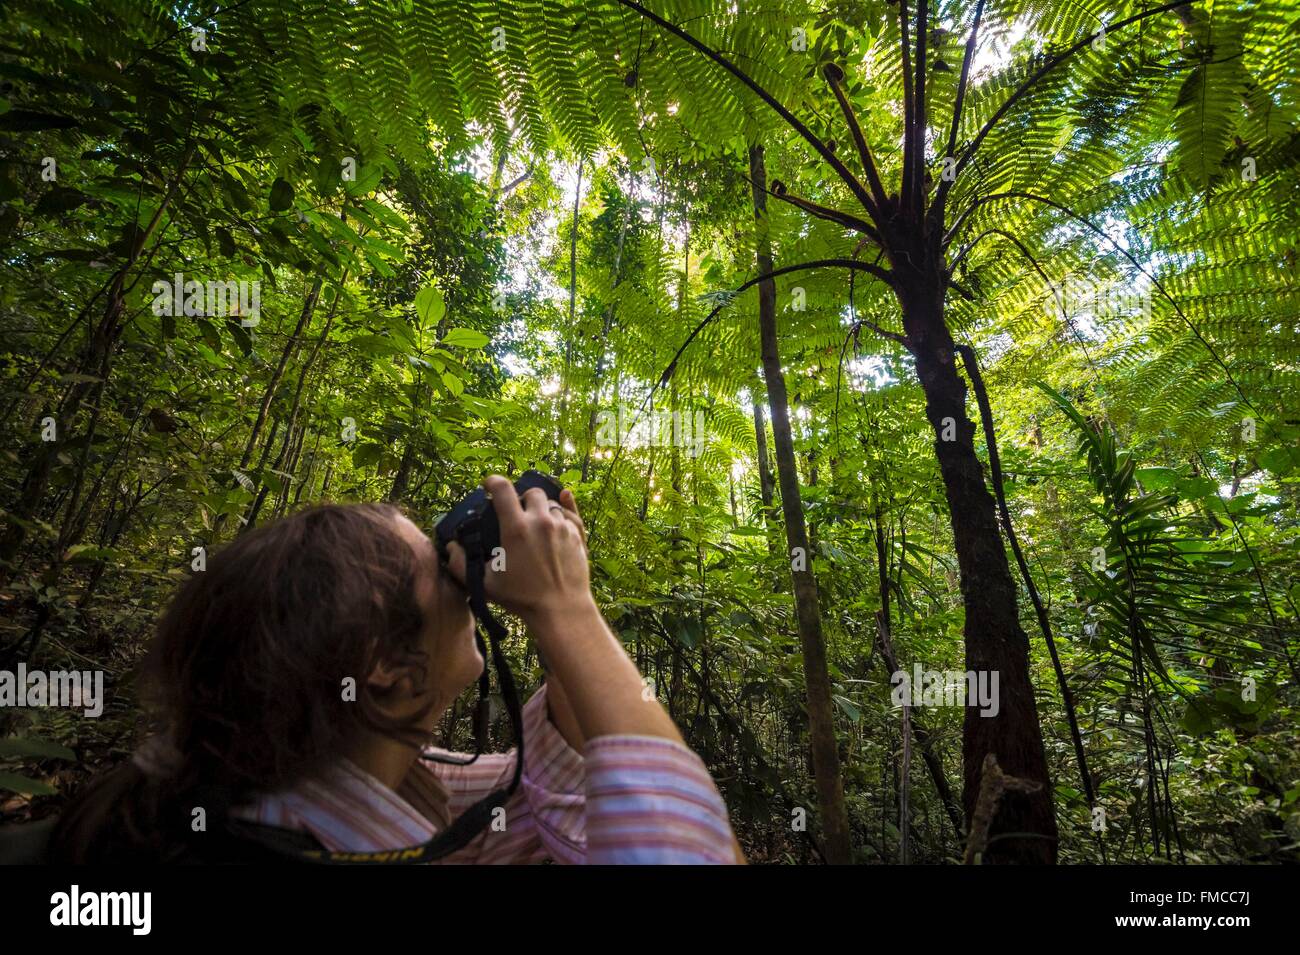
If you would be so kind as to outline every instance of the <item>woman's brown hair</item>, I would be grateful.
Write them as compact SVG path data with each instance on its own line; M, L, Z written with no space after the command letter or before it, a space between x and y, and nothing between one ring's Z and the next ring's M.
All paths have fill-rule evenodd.
M53 856L71 862L160 861L183 854L194 807L216 816L255 792L275 791L313 773L334 757L364 728L402 736L405 728L384 719L381 699L366 678L380 659L423 674L423 615L416 596L418 556L397 528L398 508L382 504L316 506L248 532L207 559L207 569L185 581L162 616L143 670L144 699L158 731L137 759L94 781L64 812L52 838ZM438 702L428 687L430 709Z

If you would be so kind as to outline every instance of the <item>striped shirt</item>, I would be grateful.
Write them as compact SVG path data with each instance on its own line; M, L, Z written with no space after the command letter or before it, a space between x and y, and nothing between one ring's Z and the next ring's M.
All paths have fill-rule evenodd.
M494 822L461 849L437 862L455 864L567 863L572 864L725 864L735 862L732 833L724 804L702 760L686 747L663 737L603 736L588 740L582 755L571 748L548 718L544 685L522 710L526 760L520 784ZM484 755L464 766L417 760L396 792L345 759L324 773L279 792L267 794L235 812L253 821L309 832L329 851L365 852L399 849L427 841L478 799L509 783L514 769L514 752ZM455 755L430 746L425 754Z

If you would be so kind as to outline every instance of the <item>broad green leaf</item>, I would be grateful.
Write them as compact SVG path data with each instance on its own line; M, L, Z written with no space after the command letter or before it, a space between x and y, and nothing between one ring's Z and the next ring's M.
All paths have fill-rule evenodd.
M10 738L0 739L0 758L13 757L28 757L73 760L77 758L73 751L59 744L43 739L28 737L26 738Z
M270 196L270 207L272 211L283 211L289 209L293 202L294 196L294 189L285 179L277 178L272 185Z
M416 311L422 326L428 327L436 325L442 318L445 312L445 302L441 291L435 286L430 285L420 290L415 297L414 303Z
M441 345L459 347L469 349L480 349L486 346L490 341L489 337L475 330L461 327L450 330L441 341Z
M55 795L58 791L48 784L13 772L5 771L0 771L0 789L24 795Z
M459 377L449 372L443 373L440 377L442 381L447 388L453 395L458 397L464 393L465 387L464 383Z

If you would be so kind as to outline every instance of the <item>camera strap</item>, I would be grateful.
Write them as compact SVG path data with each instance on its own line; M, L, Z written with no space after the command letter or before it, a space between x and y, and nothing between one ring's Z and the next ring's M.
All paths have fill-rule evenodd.
M442 858L464 847L492 822L494 811L504 806L519 786L524 764L524 740L521 708L516 683L501 646L508 632L493 614L486 600L485 585L486 564L479 521L468 521L457 538L466 552L466 586L469 596L469 606L476 620L475 640L484 658L484 669L479 679L479 695L475 715L476 760L486 747L490 711L488 661L489 653L512 727L516 752L512 777L508 785L493 791L465 810L447 828L425 843L400 849L368 852L348 852L325 850L305 850L295 844L294 834L281 828L227 817L226 829L236 838L254 841L285 861L330 864L359 865L423 864ZM454 762L433 757L420 757L435 761ZM479 627L487 633L486 644Z

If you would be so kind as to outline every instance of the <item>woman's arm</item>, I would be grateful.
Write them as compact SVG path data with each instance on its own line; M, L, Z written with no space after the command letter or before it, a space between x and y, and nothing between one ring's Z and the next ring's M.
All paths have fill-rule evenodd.
M557 727L568 720L567 708L585 744L587 857L589 862L743 862L731 830L724 805L702 761L685 746L680 733L602 617L591 591L583 525L571 491L565 490L558 505L536 488L519 497L508 480L495 476L484 480L499 520L506 570L490 571L484 584L488 597L523 618L566 701L554 710ZM463 580L464 554L452 547L452 571Z
M506 478L495 475L484 480L498 517L505 570L488 569L485 586L488 597L523 619L562 688L584 739L589 740L602 735L647 735L683 742L679 732L655 696L644 687L640 674L601 616L591 591L584 530L571 490L563 491L559 504L548 499L541 489L531 489L520 498ZM459 580L464 578L464 554L455 543L451 547L452 570Z
M551 723L570 747L579 753L583 750L586 740L578 724L561 681L553 674L547 673L545 681L548 715Z

